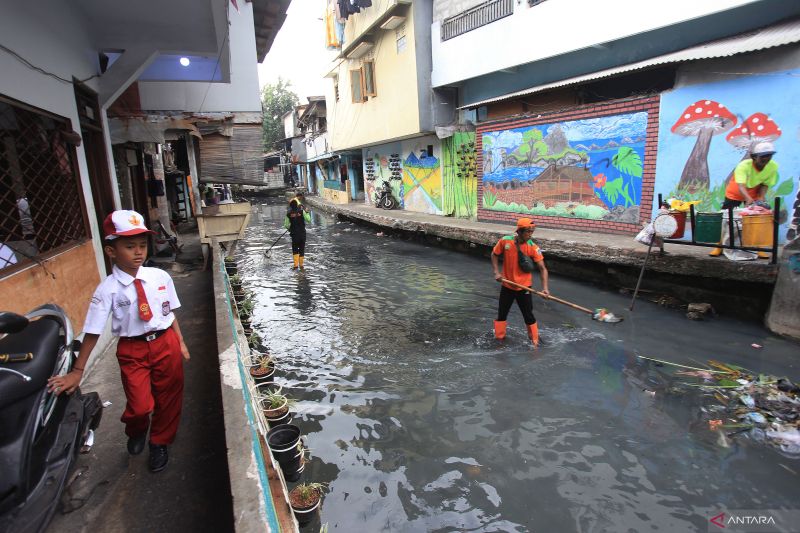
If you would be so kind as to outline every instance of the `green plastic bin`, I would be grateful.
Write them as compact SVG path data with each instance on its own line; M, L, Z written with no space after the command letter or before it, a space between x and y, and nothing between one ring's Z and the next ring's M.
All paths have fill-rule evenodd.
M717 244L721 241L722 218L722 213L718 212L714 213L701 213L695 213L695 223L694 234L696 242Z

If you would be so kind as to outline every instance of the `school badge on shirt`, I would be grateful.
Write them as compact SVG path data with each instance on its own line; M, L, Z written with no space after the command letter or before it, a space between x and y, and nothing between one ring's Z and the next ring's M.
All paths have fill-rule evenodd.
M166 301L162 303L162 314L163 316L167 316L170 312L171 310L169 302Z

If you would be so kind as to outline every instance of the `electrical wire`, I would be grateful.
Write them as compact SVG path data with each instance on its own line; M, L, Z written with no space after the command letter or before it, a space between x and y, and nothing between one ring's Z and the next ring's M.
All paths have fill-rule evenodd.
M0 49L1 49L9 54L29 68L40 73L53 78L63 83L71 85L75 82L73 81L59 76L35 65L13 50L1 44L0 45ZM83 83L99 76L100 75L95 74L84 79L74 80L80 83Z

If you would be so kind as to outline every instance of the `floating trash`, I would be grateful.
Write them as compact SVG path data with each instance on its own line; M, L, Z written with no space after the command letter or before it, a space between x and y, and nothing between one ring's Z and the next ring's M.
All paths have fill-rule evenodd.
M748 434L753 441L766 443L793 457L800 455L800 388L788 379L753 372L741 367L712 360L708 361L708 368L698 368L643 356L637 356L643 359L679 368L674 375L698 378L700 382L679 382L667 391L678 394L687 388L699 388L709 393L707 397L713 398L717 403L700 407L707 419L709 431L718 433L716 443L722 447L730 447L730 439L737 436Z

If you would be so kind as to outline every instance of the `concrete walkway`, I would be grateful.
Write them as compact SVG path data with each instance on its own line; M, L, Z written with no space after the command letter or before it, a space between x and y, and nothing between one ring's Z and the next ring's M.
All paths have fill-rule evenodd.
M196 227L180 235L184 246L176 264L162 264L172 275L182 307L176 312L192 358L185 366L184 406L177 441L170 448L170 463L165 471L153 475L147 468L148 452L132 458L126 451L126 438L120 417L126 403L115 357L115 342L102 353L94 353L82 387L85 391L98 391L103 401L110 401L96 435L95 446L89 454L80 457L72 482L65 496L64 514L57 513L48 530L54 532L164 532L233 531L233 515L221 402L212 273L202 270L202 257Z
M667 244L665 256L653 251L648 263L643 288L669 295L686 302L708 301L716 308L746 319L761 321L766 314L779 268L765 260L742 262L730 261L723 256L709 257L709 248ZM543 250L550 272L597 283L623 288L634 288L648 248L635 241L633 235L616 235L539 227L533 237ZM384 210L359 203L335 204L317 196L309 196L306 201L309 205L351 220L421 239L425 242L488 255L490 249L501 236L513 233L514 225L489 223L401 210Z

